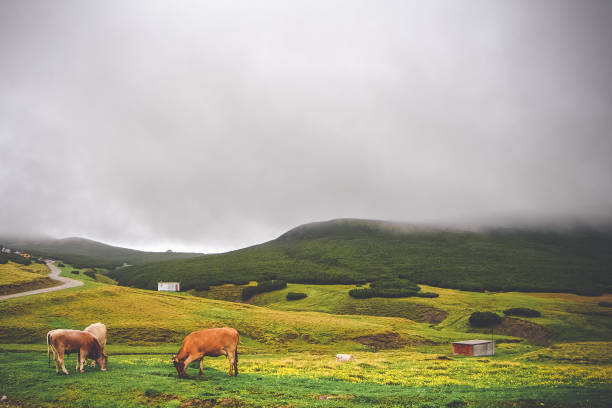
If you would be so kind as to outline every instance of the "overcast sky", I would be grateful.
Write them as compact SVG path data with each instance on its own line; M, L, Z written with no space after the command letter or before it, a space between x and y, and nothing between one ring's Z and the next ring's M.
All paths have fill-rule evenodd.
M599 222L612 216L612 1L354 1L47 1L1 0L0 13L0 233L48 234L57 237L80 236L141 249L217 252L267 241L302 223L344 217L393 220L416 223L550 218Z

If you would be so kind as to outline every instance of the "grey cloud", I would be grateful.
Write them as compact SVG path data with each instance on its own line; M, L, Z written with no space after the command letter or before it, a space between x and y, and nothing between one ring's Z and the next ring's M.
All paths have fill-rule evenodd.
M22 1L0 4L0 172L0 227L3 231L85 236L119 244L162 249L165 245L207 251L233 248L268 240L300 223L338 217L374 218L413 222L507 219L501 215L578 219L594 223L609 219L612 208L611 178L612 62L607 39L612 38L610 2L531 1L335 2L134 2Z

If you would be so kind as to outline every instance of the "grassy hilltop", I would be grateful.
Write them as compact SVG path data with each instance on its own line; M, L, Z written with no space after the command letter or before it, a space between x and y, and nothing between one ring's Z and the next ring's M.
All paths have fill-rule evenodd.
M400 275L421 284L476 291L549 291L585 294L599 294L612 291L612 234L585 230L560 232L536 230L495 230L479 232L417 228L377 221L357 220L336 220L310 224L293 229L275 240L259 245L228 253L137 265L115 271L111 274L120 284L153 290L159 280L181 281L182 288L202 290L209 286L224 283L241 283L273 277L296 283L329 284L346 284L369 281L378 277L396 277Z
M47 238L35 239L19 239L7 237L0 237L0 243L7 247L24 251L36 256L49 257L55 259L59 259L78 267L95 267L111 269L127 264L133 265L142 263L197 256L203 255L196 253L154 252L148 252L112 246L91 240L75 237L60 239Z

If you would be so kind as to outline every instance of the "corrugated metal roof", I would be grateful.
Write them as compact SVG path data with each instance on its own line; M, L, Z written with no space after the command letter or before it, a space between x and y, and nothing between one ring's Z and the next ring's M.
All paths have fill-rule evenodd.
M458 344L471 345L482 344L491 343L494 341L490 340L467 340L465 341L453 342L453 344Z

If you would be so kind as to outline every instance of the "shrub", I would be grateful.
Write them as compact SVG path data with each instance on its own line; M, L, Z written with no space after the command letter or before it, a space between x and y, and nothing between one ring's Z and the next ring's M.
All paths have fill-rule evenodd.
M495 313L489 312L475 312L470 315L469 321L470 325L474 327L487 327L495 325L501 323L501 317Z
M259 282L256 286L248 286L242 289L242 299L246 300L256 294L266 292L283 289L287 286L286 281L282 280L272 280L268 281Z
M14 253L3 253L1 254L0 255L0 263L5 264L9 261L24 265L30 265L32 261L28 258L26 258Z
M361 299L376 297L393 298L406 297L417 296L417 292L407 289L393 289L363 288L358 289L351 289L348 295L354 298Z
M599 302L598 305L602 307L612 307L612 302L601 301L603 302Z
M61 262L59 262L58 265L58 267L66 267L64 266L66 265Z
M428 292L418 292L420 293L416 293L415 296L425 298L434 298L439 297L439 295L438 293Z
M92 270L88 270L84 271L84 274L90 277L95 280L96 280L95 272Z
M511 309L504 310L503 313L507 316L533 317L539 317L542 315L539 311L527 308L509 308Z
M71 273L74 274L78 274L81 272L78 270L72 270Z
M288 292L285 299L289 301L302 299L307 297L307 295L306 293L296 292Z

